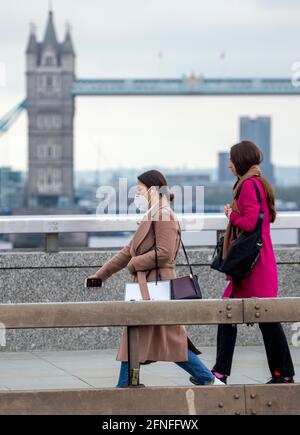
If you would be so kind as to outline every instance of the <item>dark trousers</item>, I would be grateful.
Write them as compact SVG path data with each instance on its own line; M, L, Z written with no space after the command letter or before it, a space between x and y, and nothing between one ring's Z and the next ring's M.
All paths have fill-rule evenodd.
M269 366L272 375L274 378L276 372L280 372L280 375L284 377L293 377L295 373L293 364L287 340L283 329L281 323L260 323L259 327L262 333ZM237 326L229 324L230 325L219 325L217 337L217 355L216 364L214 368L218 373L229 376L231 372L232 363L237 334Z

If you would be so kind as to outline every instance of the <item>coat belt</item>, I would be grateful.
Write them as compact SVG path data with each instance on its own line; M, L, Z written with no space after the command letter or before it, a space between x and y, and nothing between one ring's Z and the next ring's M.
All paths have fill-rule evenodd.
M137 277L143 299L144 300L150 300L150 296L146 278L146 273L143 271L138 271L137 273Z

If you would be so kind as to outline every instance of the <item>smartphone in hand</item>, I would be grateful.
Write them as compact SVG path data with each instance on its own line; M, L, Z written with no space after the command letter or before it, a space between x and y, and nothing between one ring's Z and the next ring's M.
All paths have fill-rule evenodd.
M101 288L103 284L102 279L98 278L86 278L85 281L85 287L88 288Z

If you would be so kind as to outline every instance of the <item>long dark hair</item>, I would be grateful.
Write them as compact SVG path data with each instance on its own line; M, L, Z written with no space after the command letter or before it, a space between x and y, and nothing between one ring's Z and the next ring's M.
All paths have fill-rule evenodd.
M263 160L263 153L253 142L249 141L243 141L232 146L230 150L230 158L235 167L238 175L242 176L249 170L251 166L255 165L259 165ZM275 197L273 190L270 184L267 179L262 176L257 177L261 182L265 192L270 212L270 221L274 222L276 218Z
M169 189L167 181L165 177L160 171L156 170L150 170L143 173L137 177L138 180L145 185L148 189L154 186L158 188L160 196L161 198L164 194L171 203L174 199L174 195Z

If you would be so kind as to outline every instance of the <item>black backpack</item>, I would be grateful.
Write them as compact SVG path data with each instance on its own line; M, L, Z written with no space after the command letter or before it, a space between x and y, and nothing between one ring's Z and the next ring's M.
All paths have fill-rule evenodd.
M220 238L216 246L212 259L211 268L219 271L233 278L233 280L238 281L248 276L259 258L262 246L262 224L264 216L261 197L257 184L251 179L255 187L258 201L260 205L260 213L254 230L250 232L243 232L238 238L236 235L236 227L233 225L233 240L227 256L223 261L222 256L224 240L224 236Z

